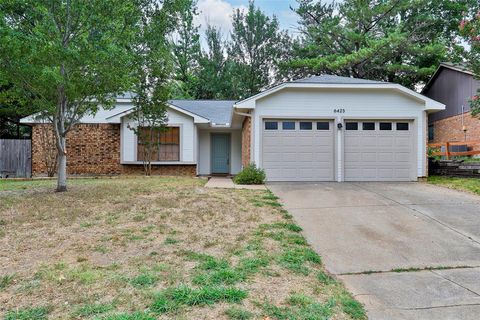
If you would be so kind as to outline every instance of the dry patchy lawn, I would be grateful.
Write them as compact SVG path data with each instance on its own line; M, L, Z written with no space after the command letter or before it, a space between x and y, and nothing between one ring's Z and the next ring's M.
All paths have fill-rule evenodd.
M151 178L83 179L71 180L68 193L53 193L54 181L0 182L0 317L4 319L98 319L121 320L174 319L365 319L363 307L347 293L344 288L323 270L319 257L309 248L296 225L271 193L263 191L206 189L201 178Z

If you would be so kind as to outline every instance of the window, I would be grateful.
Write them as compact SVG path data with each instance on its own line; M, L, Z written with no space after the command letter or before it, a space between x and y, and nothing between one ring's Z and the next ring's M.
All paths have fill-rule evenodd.
M428 126L428 137L429 141L433 141L434 139L434 125L432 124Z
M137 160L142 161L148 157L148 150L150 145L152 148L151 161L180 161L180 127L169 127L164 130L155 129L151 130L150 128L144 127L139 129L137 149Z
M295 130L295 122L293 121L285 121L287 122L282 122L282 129L285 130Z
M317 122L317 130L329 130L329 122Z
M392 129L392 123L390 122L381 122L380 125L380 130L385 131L393 130Z
M278 124L277 122L267 121L265 123L265 130L278 130Z
M312 130L312 122L300 122L300 130Z
M356 122L348 122L345 124L346 130L358 130L358 123Z
M400 122L396 123L396 130L399 131L408 131L409 129L409 123L403 122Z
M375 122L363 122L362 125L362 129L365 131L371 131L375 130Z

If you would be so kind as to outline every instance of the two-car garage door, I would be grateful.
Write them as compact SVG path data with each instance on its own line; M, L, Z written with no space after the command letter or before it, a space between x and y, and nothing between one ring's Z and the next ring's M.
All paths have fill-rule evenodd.
M262 144L262 167L266 170L268 181L336 181L335 172L335 135L337 131L332 120L277 120L273 119L263 121ZM350 120L345 122L344 133L343 175L345 181L409 181L415 179L415 161L414 124L410 121L402 121Z

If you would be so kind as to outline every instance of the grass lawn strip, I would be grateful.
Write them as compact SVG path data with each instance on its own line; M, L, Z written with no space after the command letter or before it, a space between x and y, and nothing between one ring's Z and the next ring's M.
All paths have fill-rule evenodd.
M434 176L430 176L427 180L429 184L438 185L462 191L464 191L478 195L480 195L480 179L476 178L460 178L454 177Z
M4 245L0 249L0 256L12 255L12 263L0 263L0 268L8 272L0 277L0 314L2 319L57 319L139 320L181 318L186 319L254 319L267 317L274 319L366 319L364 308L333 278L324 271L320 258L308 245L288 213L281 206L273 194L265 191L204 189L202 179L157 177L148 179L72 179L70 191L64 194L53 193L54 181L12 182L0 184L0 210L2 218L0 224L0 241L13 244L20 250L16 253Z

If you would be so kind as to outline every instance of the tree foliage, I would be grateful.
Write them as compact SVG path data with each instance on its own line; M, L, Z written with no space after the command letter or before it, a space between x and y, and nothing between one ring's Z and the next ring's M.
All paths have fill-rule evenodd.
M234 12L232 25L231 40L228 49L229 58L233 61L234 65L232 76L233 84L238 98L245 98L253 95L273 83L275 78L271 76L276 74L278 70L277 66L283 56L282 54L289 45L290 38L286 32L280 30L278 21L275 16L269 17L256 6L252 0L246 12L238 9Z
M299 7L295 10L300 17L302 39L296 44L294 56L284 68L294 70L297 75L325 73L384 81L396 82L412 88L428 79L441 61L454 59L456 51L462 50L457 43L458 29L454 21L458 20L462 14L475 0L348 0L341 2L326 3L322 1L299 0Z
M470 50L467 54L468 59L470 65L476 76L476 77L480 79L480 8L477 8L478 11L472 11L472 13L461 21L459 28L462 35L465 39L470 45ZM470 101L472 115L477 116L480 114L480 88L477 94L472 97Z
M179 7L177 13L177 24L174 36L173 45L173 51L175 59L175 95L180 98L194 98L196 86L198 84L197 77L198 65L201 52L200 42L199 27L194 22L194 18L198 13L196 0L179 0Z
M133 88L134 95L133 99L134 109L129 117L137 123L131 129L135 132L142 147L143 153L142 161L146 175L151 175L152 169L152 156L159 146L159 140L154 138L164 130L167 120L167 101L170 95L169 82L174 68L174 64L171 47L168 36L174 29L179 2L175 0L168 0L163 2L161 6L157 2L146 1L141 4L142 16L138 25L134 45L134 76L135 80Z
M3 0L0 4L0 77L4 82L12 84L10 93L17 97L29 97L29 104L53 122L58 153L58 191L66 191L66 136L84 115L97 112L100 104L103 108L112 107L115 101L115 94L129 88L132 84L131 69L131 58L128 47L132 40L132 27L138 19L138 11L134 1L125 0Z
M210 25L207 27L205 36L207 45L206 50L202 52L199 60L198 83L195 96L199 99L232 99L237 98L237 94L236 94L232 84L233 65L232 61L228 58L226 51L226 44L220 30Z

